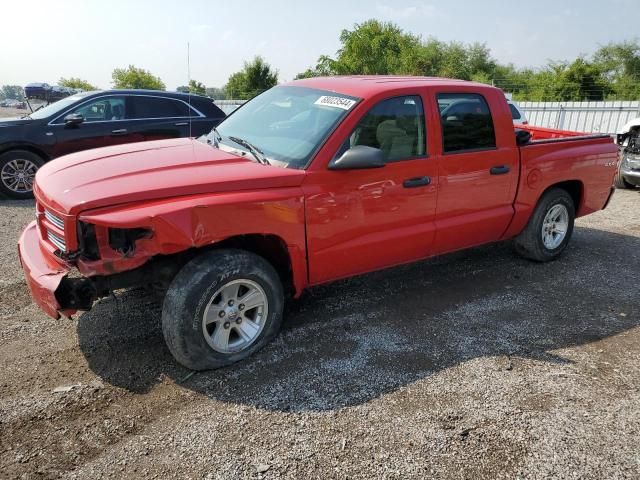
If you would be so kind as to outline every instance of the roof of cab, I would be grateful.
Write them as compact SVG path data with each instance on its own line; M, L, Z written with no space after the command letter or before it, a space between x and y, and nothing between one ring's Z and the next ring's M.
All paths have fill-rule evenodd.
M425 85L439 87L445 86L460 85L492 89L496 88L485 84L463 80L435 77L404 76L382 75L372 75L366 76L355 75L351 76L340 76L316 77L292 81L285 85L301 86L326 90L357 97L362 97L375 95L391 89L397 88L401 83L403 87L420 87Z

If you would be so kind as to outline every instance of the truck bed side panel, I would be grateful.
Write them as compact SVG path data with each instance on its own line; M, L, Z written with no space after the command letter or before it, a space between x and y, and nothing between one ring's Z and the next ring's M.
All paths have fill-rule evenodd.
M603 208L611 192L613 178L617 167L618 149L609 137L595 136L586 138L568 138L564 141L560 140L533 142L520 148L521 160L521 174L516 198L514 204L514 217L503 238L510 238L520 233L526 225L539 199L546 190L554 185L564 182L573 181L578 182L581 188L581 199L576 208L576 216L583 216Z

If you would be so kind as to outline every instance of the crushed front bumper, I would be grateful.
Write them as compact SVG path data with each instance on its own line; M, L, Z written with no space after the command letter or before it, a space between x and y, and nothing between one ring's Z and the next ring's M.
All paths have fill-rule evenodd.
M18 246L20 260L31 295L35 303L48 315L56 319L62 315L71 316L76 310L62 310L56 296L56 291L63 279L69 272L69 268L62 265L54 259L50 259L41 249L38 229L35 221L32 221L23 232L20 238Z

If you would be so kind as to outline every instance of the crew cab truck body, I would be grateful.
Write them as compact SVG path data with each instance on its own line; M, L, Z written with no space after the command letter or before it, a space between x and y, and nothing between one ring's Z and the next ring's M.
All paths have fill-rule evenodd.
M214 368L232 363L255 352L276 335L281 322L284 298L298 296L306 287L486 243L512 239L519 254L541 262L559 257L571 235L574 219L607 207L617 166L617 148L610 138L525 126L515 130L504 94L496 88L476 83L433 78L369 77L333 77L302 80L273 88L239 108L204 140L176 139L110 147L68 155L44 166L36 176L37 219L26 228L19 242L20 257L34 301L53 318L91 308L92 303L114 289L154 283L168 286L163 308L163 329L169 348L179 362L193 369Z

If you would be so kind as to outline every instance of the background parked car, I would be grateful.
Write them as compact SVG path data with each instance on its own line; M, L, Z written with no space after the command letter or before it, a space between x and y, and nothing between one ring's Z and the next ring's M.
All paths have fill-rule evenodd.
M179 93L145 90L110 90L79 93L60 100L21 118L0 120L0 192L11 198L31 198L35 172L48 160L81 150L119 144L178 137L199 136L207 133L226 116L209 98Z
M514 124L527 125L528 121L524 113L520 108L513 100L507 99L507 102L511 111L513 122Z
M635 188L640 186L640 118L636 118L624 125L617 135L617 142L621 150L621 159L618 173L614 180L616 188L624 189L627 188Z

